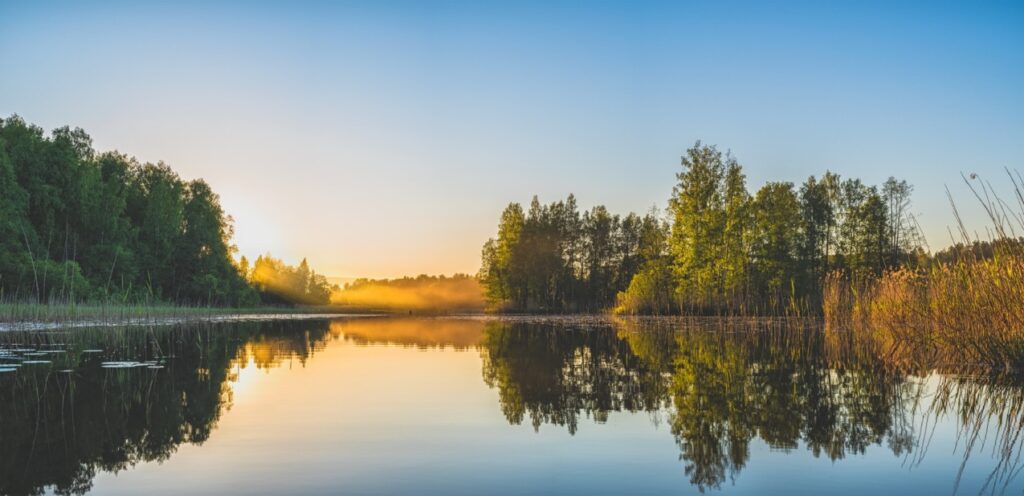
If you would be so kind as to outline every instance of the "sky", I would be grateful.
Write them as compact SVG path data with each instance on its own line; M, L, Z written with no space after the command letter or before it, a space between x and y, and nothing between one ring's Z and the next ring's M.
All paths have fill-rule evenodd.
M165 161L185 178L206 178L234 220L236 245L250 259L267 251L294 264L305 256L313 267L330 276L394 277L422 273L476 273L482 242L495 235L500 212L509 202L554 201L574 192L581 207L604 204L617 213L665 208L680 167L679 158L697 139L730 151L743 164L752 190L771 180L799 182L828 170L876 185L893 175L914 184L914 209L933 249L949 245L953 216L946 194L947 185L973 228L984 225L959 174L976 173L1007 194L1004 168L1024 170L1024 2L390 2L0 2L0 117L15 114L48 130L65 125L86 129L98 150L118 150L145 162Z

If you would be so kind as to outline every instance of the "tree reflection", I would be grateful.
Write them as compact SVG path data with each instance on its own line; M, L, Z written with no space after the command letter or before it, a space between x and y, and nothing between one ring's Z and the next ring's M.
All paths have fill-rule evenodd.
M94 476L101 471L117 473L141 462L167 460L182 443L203 444L215 428L222 412L231 407L229 382L237 367L252 361L259 367L272 367L293 356L303 362L329 338L327 322L301 322L256 323L195 327L83 330L62 334L52 333L41 339L70 342L67 356L60 356L60 366L75 366L73 373L60 372L58 366L34 368L26 365L17 373L0 376L0 494L40 494L49 486L58 494L80 494L90 490ZM101 356L75 351L91 348L104 348L103 359L143 360L157 356L174 356L160 369L145 368L105 369L100 367ZM40 337L31 336L37 345Z
M629 344L618 338L611 327L583 329L566 327L555 324L491 321L485 325L482 355L484 380L489 386L498 388L501 407L509 422L520 425L527 416L536 430L544 423L566 426L571 434L576 432L581 413L603 423L610 411L652 411L661 406L663 398L649 394L659 381L654 370L629 350Z
M925 432L915 432L915 412L926 410L939 416L957 404L968 457L987 423L997 418L1004 460L1019 452L1022 407L994 399L992 386L980 386L976 377L953 388L945 378L930 407L927 380L888 367L881 359L853 350L840 351L813 322L638 319L620 319L602 324L571 325L514 321L488 322L483 334L484 381L498 389L501 406L510 423L519 424L528 416L536 430L543 423L565 426L575 434L581 413L602 421L613 411L656 411L664 407L689 481L701 490L718 487L737 476L749 461L751 443L757 438L773 449L787 451L804 447L816 457L824 456L834 461L852 454L863 454L871 445L884 446L897 457L907 457L925 441ZM1003 461L992 479L1005 483L1019 468L1016 462ZM998 389L1004 396L1009 389L1021 396L1019 383Z
M735 479L751 461L752 446L761 443L780 451L803 450L834 461L879 445L913 467L924 458L932 432L940 419L955 419L965 466L972 453L994 453L997 461L982 490L1004 490L1019 472L1024 416L1024 390L1019 377L964 375L952 368L905 370L849 340L821 330L815 322L658 319L440 319L374 318L329 321L284 321L134 329L78 329L73 332L2 336L4 340L44 347L50 342L62 342L68 353L54 355L54 367L22 367L17 373L0 375L0 494L38 494L49 488L65 495L90 490L94 476L101 471L119 472L141 462L167 460L182 443L200 444L208 439L232 401L230 384L241 367L254 366L264 370L295 362L303 364L335 339L361 345L385 344L420 348L479 349L485 383L498 391L500 408L510 424L557 425L575 434L584 417L604 423L613 411L646 412L656 419L664 419L679 448L683 474L700 490L715 489ZM101 360L146 360L171 356L162 368L102 369ZM83 352L92 347L106 350L101 356Z

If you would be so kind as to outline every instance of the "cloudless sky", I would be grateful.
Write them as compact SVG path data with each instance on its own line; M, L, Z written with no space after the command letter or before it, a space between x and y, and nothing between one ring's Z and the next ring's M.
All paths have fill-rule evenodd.
M235 220L235 243L250 257L268 251L293 263L303 257L327 275L385 277L424 273L476 272L481 244L495 233L500 210L510 201L528 202L534 193L547 203L574 192L582 208L602 203L617 212L663 209L674 185L680 155L698 139L731 151L744 164L752 191L768 180L802 181L827 169L877 185L893 174L915 185L914 206L933 248L947 246L952 215L944 190L946 184L965 208L970 198L959 172L975 172L1004 188L1004 167L1024 170L1024 3L1020 2L660 2L160 2L0 2L0 117L16 113L48 130L65 124L85 128L99 150L117 149L144 161L164 160L186 179L201 177L210 182ZM984 226L975 209L964 208L977 229Z

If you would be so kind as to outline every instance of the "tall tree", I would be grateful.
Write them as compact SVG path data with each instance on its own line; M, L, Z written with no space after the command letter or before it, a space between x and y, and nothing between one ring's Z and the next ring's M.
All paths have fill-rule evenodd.
M718 281L716 259L721 252L725 217L722 190L725 167L722 154L713 146L702 145L699 141L681 158L682 171L677 174L677 182L668 206L673 220L669 247L674 259L674 269L678 282L677 294L684 300L701 306L708 304L714 295L709 291Z
M754 220L754 232L752 236L751 257L755 268L758 292L768 297L767 305L776 307L788 303L788 298L795 293L798 275L797 255L799 247L801 220L801 207L792 183L776 182L769 182L759 190L753 202Z

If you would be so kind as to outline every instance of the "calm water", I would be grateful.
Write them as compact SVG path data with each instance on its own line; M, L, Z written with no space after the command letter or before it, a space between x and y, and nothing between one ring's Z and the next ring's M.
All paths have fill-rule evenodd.
M0 493L195 494L691 494L932 494L1023 493L1024 477L1018 477L1024 392L1017 379L898 373L867 356L838 348L812 326L712 321L697 324L671 320L351 318L177 325L121 329L93 328L0 334Z

